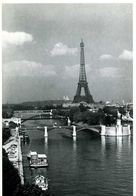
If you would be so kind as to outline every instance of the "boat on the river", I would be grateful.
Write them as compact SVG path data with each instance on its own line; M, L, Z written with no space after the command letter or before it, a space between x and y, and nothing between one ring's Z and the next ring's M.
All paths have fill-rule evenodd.
M35 185L36 185L40 188L45 191L48 190L48 179L41 175L39 175L35 177Z
M47 167L48 166L48 162L46 154L37 154L37 152L31 152L30 159L30 167L33 168L38 168Z

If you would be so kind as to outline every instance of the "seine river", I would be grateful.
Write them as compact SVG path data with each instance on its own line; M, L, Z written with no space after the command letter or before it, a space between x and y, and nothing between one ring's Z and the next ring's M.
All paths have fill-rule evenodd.
M22 145L24 168L25 181L32 183L34 182L34 177L39 174L43 175L49 178L49 186L51 193L53 193L57 196L114 196L133 196L133 149L132 138L131 136L125 137L117 137L119 138L111 137L99 137L94 136L88 131L83 131L78 133L76 142L72 140L71 134L69 130L57 129L49 132L48 142L44 140L44 131L36 129L39 126L43 127L52 122L43 120L41 121L27 121L24 125L30 138L30 143ZM49 166L48 168L32 169L29 168L29 163L25 155L30 151L28 150L36 151L39 153L46 153L48 157Z

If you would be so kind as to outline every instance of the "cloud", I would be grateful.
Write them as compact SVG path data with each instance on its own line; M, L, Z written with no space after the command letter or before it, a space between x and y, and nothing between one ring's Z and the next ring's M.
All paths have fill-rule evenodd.
M8 45L16 45L14 46L22 45L26 42L32 42L33 40L33 36L30 34L23 32L12 32L2 31L2 44L5 49Z
M124 60L126 60L131 61L133 58L133 52L128 50L123 50L123 51L119 57L119 59Z
M56 73L54 69L54 66L52 65L44 65L40 63L32 61L29 61L24 60L20 61L14 61L7 63L3 65L3 75L6 76L46 76L44 77L55 76L56 74Z
M63 76L66 78L78 78L79 76L79 70L80 66L78 63L77 65L67 66L65 66L65 68Z
M56 56L69 55L76 55L78 50L77 48L70 48L66 45L62 44L64 43L58 42L60 43L56 43L54 47L50 52L51 57L52 56Z
M102 60L108 60L113 59L112 55L108 54L104 54L100 56L99 59Z
M119 68L111 67L105 67L103 68L98 70L98 72L101 77L112 78L120 77L120 75Z

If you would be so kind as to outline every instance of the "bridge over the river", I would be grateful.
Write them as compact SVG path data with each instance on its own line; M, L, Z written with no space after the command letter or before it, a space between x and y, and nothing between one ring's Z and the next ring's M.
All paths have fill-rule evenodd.
M10 122L12 122L16 124L18 126L22 126L20 125L26 122L26 121L33 120L52 120L50 119L55 120L61 120L59 121L63 123L62 124L66 123L64 124L69 125L71 123L69 117L58 115L54 115L50 112L46 113L40 113L34 114L30 116L25 115L27 116L20 118L22 117L14 117L6 119L3 118L2 121L5 125L6 123L7 128L8 127Z
M61 120L68 121L68 117L57 115L52 115L41 113L43 114L37 114L30 117L24 118L26 117L22 118L21 119L21 123L23 123L29 120L42 120L49 119L47 120L52 119Z
M52 115L52 113L48 114L40 113L42 114L37 114L32 116L28 118L23 118L21 119L21 123L23 123L29 120L42 120L47 119L51 120L49 119L58 120L62 120L66 122L67 126L58 126L52 125L54 126L48 126L48 129L45 125L45 134L44 134L46 138L48 136L48 132L52 130L57 128L61 129L65 129L68 130L73 131L72 134L73 136L82 131L88 130L89 131L95 134L99 134L100 136L101 130L101 126L99 125L93 125L93 126L86 124L81 125L75 124L77 125L71 125L71 123L69 117L57 115Z
M84 125L79 125L63 126L47 126L49 127L45 126L44 129L44 137L47 138L48 138L48 136L49 132L55 129L66 129L66 130L71 132L71 136L72 134L73 138L76 138L78 133L82 131L91 131L89 132L97 135L101 135L101 125L97 125L91 126L92 125L82 124Z

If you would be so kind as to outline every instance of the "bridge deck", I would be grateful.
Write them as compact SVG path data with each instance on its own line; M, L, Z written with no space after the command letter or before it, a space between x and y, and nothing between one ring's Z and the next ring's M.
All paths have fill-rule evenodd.
M41 116L37 115L39 116L34 116L27 118L22 118L21 121L22 123L29 120L47 120L45 119L50 120L52 119L57 120L67 120L67 117L59 116L44 116L46 115Z
M76 131L79 132L87 129L88 130L89 130L96 133L100 133L101 128L100 125L93 126L89 126L85 125L87 126L76 126ZM63 126L60 125L58 126L48 126L48 129L46 130L50 131L54 129L63 129L72 131L73 129L73 125L69 126L65 126L61 125ZM41 130L44 130L44 127L36 127L38 128L37 129ZM32 129L30 130L36 129L37 128L31 128L29 128L29 130Z

